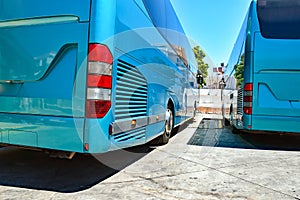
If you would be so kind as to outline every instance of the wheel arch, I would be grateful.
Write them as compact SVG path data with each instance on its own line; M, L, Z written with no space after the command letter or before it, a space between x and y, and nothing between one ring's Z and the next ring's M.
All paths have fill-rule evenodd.
M167 108L168 109L170 109L173 113L174 117L175 115L175 105L173 99L171 97L168 99Z

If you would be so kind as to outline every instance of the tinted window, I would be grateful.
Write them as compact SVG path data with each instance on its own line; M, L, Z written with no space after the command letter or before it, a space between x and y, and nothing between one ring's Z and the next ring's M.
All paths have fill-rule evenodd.
M196 63L194 60L194 54L192 50L188 40L180 23L175 11L172 6L171 2L168 0L143 0L144 3L152 20L154 25L158 28L159 31L173 49L182 60L186 66L192 65L193 68L196 68Z
M261 32L263 36L267 38L290 39L300 39L300 0L258 0L257 5L257 9L260 26Z
M160 0L156 1L152 0L144 0L144 3L147 8L150 15L155 26L159 28L167 29L171 30L184 34L184 32L182 28L175 12L170 1L166 0Z

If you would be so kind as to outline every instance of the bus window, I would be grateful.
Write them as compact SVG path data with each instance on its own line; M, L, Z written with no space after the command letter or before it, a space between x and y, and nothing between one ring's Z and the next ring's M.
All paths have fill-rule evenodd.
M150 19L150 18L146 9L144 5L143 0L134 0L137 5L142 11L145 15L146 17Z
M258 0L257 9L259 22L262 36L266 38L285 39L300 39L300 0Z
M246 34L247 30L248 18L249 13L247 13L244 21L241 27L241 29L234 47L229 60L224 74L225 76L226 85L226 89L236 89L242 86L243 85L244 75L244 68L245 54Z

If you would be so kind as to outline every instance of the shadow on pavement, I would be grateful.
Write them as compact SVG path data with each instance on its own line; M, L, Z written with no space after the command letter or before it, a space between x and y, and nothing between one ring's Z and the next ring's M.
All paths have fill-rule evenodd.
M153 150L145 145L124 150L116 151L94 156L90 155L76 154L72 160L58 159L50 158L46 153L8 147L0 148L0 158L1 162L0 167L0 185L33 189L53 191L67 193L85 190L104 180L113 175L122 169L140 159Z
M218 119L203 119L200 124L198 128L188 143L189 145L208 146L220 147L235 148L251 149L272 150L295 151L300 151L300 135L280 134L276 134L264 133L262 132L258 134L249 133L234 131L239 134L234 134L230 128L231 127L223 127L222 120Z

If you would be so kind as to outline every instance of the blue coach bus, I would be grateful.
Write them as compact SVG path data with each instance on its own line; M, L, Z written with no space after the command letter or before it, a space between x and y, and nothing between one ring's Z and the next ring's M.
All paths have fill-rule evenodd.
M151 0L44 0L0 0L0 144L83 153L99 153L146 143L156 138L156 143L167 143L173 128L193 117L196 104L196 96L193 89L197 87L196 75L197 65L192 50L171 4L168 0L155 1Z
M300 89L299 91L300 79L300 3L296 0L255 0L251 4L225 71L224 78L226 82L226 87L223 91L224 97L224 115L226 124L232 124L235 128L251 131L299 132L300 132Z

